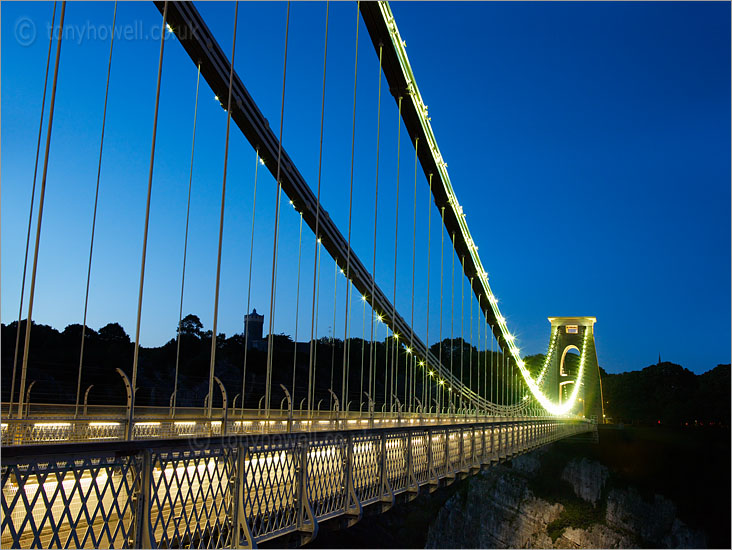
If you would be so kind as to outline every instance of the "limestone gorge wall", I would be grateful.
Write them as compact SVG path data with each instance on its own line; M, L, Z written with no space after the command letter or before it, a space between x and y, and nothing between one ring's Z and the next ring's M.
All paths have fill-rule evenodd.
M698 548L707 546L705 535L700 531L689 528L677 516L676 508L672 502L660 495L641 495L635 488L619 485L605 466L587 458L569 457L555 453L549 447L515 458L508 464L493 467L469 479L446 503L430 526L427 537L426 548L628 548L649 547L672 548Z

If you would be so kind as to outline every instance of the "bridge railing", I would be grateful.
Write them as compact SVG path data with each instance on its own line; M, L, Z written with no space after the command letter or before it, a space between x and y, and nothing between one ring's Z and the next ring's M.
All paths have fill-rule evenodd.
M305 541L316 536L319 522L342 515L350 524L358 520L365 505L380 504L384 510L393 504L399 494L411 499L424 487L434 488L443 481L474 473L483 467L561 438L595 429L591 422L526 419L454 425L408 426L381 429L258 435L254 434L181 440L158 440L3 447L1 541L3 547L216 547L247 546L291 533Z
M215 415L211 417L201 415L199 410L185 411L173 418L168 414L152 411L147 411L133 420L131 440L206 437L224 435L306 432L368 429L407 426L425 426L518 420L518 417L499 417L480 415L436 414L412 414L342 412L336 413L325 411L318 412L289 414L285 411L273 411L268 418L253 409L230 415ZM0 439L3 445L29 445L33 444L123 440L127 439L127 419L120 410L104 416L91 416L76 418L58 413L22 419L4 418L0 426ZM552 417L529 417L534 420L547 420Z

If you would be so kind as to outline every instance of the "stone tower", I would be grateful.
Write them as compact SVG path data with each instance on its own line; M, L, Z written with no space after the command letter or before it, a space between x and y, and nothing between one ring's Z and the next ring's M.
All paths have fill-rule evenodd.
M549 317L552 339L556 330L556 341L546 374L544 387L547 395L553 402L563 402L571 393L577 383L581 384L578 394L577 402L571 412L595 419L602 424L604 416L601 381L594 339L594 331L595 317ZM568 351L574 349L582 356L584 348L584 366L581 380L577 380L579 364L573 367L566 361Z
M256 308L249 314L245 315L244 320L244 334L246 338L248 335L248 347L257 347L258 343L262 341L264 315L257 314Z

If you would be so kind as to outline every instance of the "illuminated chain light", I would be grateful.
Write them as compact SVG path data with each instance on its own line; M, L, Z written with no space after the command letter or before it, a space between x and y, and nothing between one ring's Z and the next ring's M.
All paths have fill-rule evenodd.
M558 326L554 331L550 344L548 352L545 358L544 364L536 380L538 386L541 384L548 367L551 358L554 352L559 330Z
M441 154L430 122L427 106L424 102L418 87L402 40L388 2L379 2L379 8L387 24L391 40L409 91L406 100L412 102L425 136L434 162L447 199L447 208L451 209L458 224L463 241L467 244L470 256L476 269L478 279L482 287L482 294L486 296L504 340L509 343L508 348L528 387L538 402L551 414L562 415L567 413L574 403L581 381L584 363L582 358L577 381L569 400L560 405L552 402L544 395L536 381L532 378L519 354L520 350L511 339L511 334L507 326L505 317L501 315L495 298L488 282L488 275L483 266L478 253L478 249L470 233L463 210L456 197L447 170L447 165ZM521 406L526 404L525 399Z

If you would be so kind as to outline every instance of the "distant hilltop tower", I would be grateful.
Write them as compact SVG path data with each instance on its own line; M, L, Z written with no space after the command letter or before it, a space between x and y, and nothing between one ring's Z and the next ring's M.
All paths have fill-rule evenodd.
M595 418L598 423L603 423L604 415L601 381L594 339L594 331L595 317L549 317L552 339L556 330L556 340L550 362L547 369L545 386L549 398L556 402L561 402L570 395L576 383L582 384L578 393L578 405L572 410L589 418ZM578 372L574 372L565 362L567 352L573 348L582 356L584 350L584 362L582 380L577 380Z
M256 308L250 313L244 316L244 335L247 340L247 347L252 348L259 349L263 347L263 326L264 316L257 313Z

